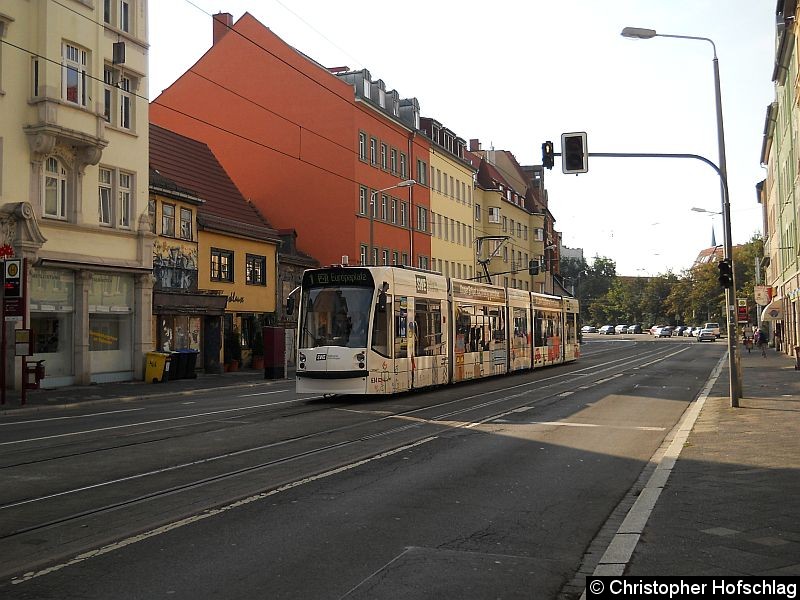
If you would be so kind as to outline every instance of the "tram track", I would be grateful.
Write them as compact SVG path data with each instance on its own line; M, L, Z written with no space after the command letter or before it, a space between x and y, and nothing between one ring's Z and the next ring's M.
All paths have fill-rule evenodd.
M581 389L604 385L650 362L666 360L690 348L644 346L633 355L619 356L593 364L574 363L538 372L538 379L521 381L511 377L480 380L494 387L470 393L470 383L413 393L378 401L330 402L314 405L318 400L298 399L304 407L315 406L313 411L292 411L292 416L323 415L326 411L355 412L368 418L334 427L328 427L255 445L232 452L225 452L92 483L0 503L0 523L15 524L0 533L0 538L11 551L20 550L19 557L0 570L0 577L72 555L196 515L204 514L253 495L268 495L317 479L318 475L379 458L395 449L456 432L464 432L522 409L548 406ZM30 470L61 460L81 459L73 454L48 458L22 465ZM396 400L403 405L414 399L418 405L397 410L386 405ZM426 405L425 400L441 396L440 392L447 393L446 400ZM263 408L262 415L273 414L279 420L290 416ZM218 429L236 436L235 423ZM30 548L39 543L48 549L42 554ZM148 490L135 485L151 479ZM179 436L163 436L164 444ZM116 489L112 495L103 494L103 489ZM387 428L385 424L398 420L403 422ZM274 455L275 450L291 450L282 455ZM21 517L25 511L40 517ZM0 474L7 473L11 467L0 468ZM247 457L253 462L236 465ZM216 472L208 472L209 467L220 469Z

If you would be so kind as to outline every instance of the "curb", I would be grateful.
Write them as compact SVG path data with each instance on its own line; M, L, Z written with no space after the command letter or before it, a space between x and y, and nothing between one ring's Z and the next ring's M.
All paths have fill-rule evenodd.
M124 403L145 400L151 400L168 397L190 396L198 393L249 388L276 383L280 381L291 381L289 378L279 380L264 380L257 382L235 384L212 387L197 388L185 390L136 395L111 396L89 400L70 400L58 403L41 405L30 405L14 407L7 406L0 406L0 416L4 417L14 415L32 414L54 410L74 409L85 406L93 406L115 402L120 402Z

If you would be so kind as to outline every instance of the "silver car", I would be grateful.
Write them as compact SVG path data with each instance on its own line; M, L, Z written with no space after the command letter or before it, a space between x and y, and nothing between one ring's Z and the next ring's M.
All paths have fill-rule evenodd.
M704 328L699 330L696 334L696 338L698 342L706 341L710 341L715 342L717 338L714 330L709 328Z

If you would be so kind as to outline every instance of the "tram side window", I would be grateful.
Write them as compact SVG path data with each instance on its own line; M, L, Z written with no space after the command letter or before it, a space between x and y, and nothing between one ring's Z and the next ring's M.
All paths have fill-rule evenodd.
M415 321L416 325L415 348L415 356L431 356L439 353L442 339L441 301L434 301L415 299Z
M455 349L456 353L462 353L469 350L469 345L471 330L471 325L473 318L473 307L470 305L458 305L456 313L455 334Z
M372 350L385 357L391 357L391 323L393 315L391 296L386 296L386 307L376 306L374 313L372 336Z
M541 347L545 346L545 338L546 324L543 313L541 311L537 310L535 314L534 325L534 347Z
M502 308L501 310L495 309L490 309L490 317L492 329L492 339L496 342L501 342L505 340L505 326Z
M408 358L408 347L407 330L408 318L407 297L400 296L396 296L394 306L395 358Z
M513 340L517 346L522 345L526 342L527 334L527 314L524 308L514 308L514 319Z

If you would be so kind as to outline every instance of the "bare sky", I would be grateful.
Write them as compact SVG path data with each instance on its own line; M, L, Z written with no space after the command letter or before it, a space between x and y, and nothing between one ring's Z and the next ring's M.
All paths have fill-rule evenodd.
M754 186L767 176L759 161L767 105L775 99L773 85L775 0L474 0L405 0L402 4L361 0L149 0L150 96L151 100L195 63L211 45L211 14L225 10L238 19L246 10L287 42L325 66L365 67L403 97L417 97L423 116L433 117L465 139L479 138L484 148L511 150L521 164L541 164L541 143L551 139L559 152L562 132L587 131L589 152L692 153L718 162L712 47L708 42L662 38L632 41L619 36L624 26L651 28L661 33L712 38L719 61L734 244L744 243L761 230L761 213ZM668 159L589 158L589 174L561 175L559 162L545 177L551 209L566 246L583 248L589 263L595 254L613 259L622 275L652 274L689 268L698 252L711 244L712 223L719 245L723 239L720 217L691 211L692 206L721 211L720 180L711 168L697 161Z

